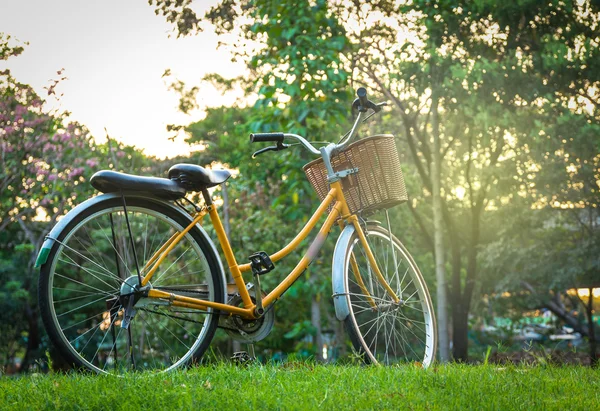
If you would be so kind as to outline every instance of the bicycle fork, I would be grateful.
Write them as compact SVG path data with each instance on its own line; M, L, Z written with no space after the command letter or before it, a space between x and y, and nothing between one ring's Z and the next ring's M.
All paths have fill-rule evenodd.
M368 276L369 276L371 291L363 281L359 266L354 253L351 254L350 259L351 267L358 285L365 296L369 304L374 311L387 311L392 309L401 304L402 300L398 297L383 275L379 267L367 240L365 233L362 228L357 217L353 215L348 220L354 227L361 243L364 248L367 259L370 265ZM392 300L392 303L386 304L379 304L373 299L372 292L372 273L374 273L376 278L383 288ZM395 269L397 272L397 267L395 251L392 245L393 259ZM389 216L388 218L388 226L389 224Z

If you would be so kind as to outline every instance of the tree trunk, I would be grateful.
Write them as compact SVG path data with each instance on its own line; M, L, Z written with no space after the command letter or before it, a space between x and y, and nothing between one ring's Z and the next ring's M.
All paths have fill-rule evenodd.
M453 338L453 349L452 351L454 360L460 362L466 362L468 359L468 310L466 310L462 301L453 301L452 304L453 308L452 312Z
M435 88L432 93L432 106L431 110L432 114L433 142L433 160L431 164L431 170L433 205L434 239L435 259L437 290L437 313L438 343L439 361L443 363L448 362L450 358L448 335L448 324L445 263L445 250L443 242L443 232L442 211L440 193L441 164L438 107L439 98Z
M595 327L593 319L593 287L588 287L589 292L588 303L586 307L586 313L588 324L589 336L588 334L589 345L590 365L595 368L598 364L598 360L596 352L596 348Z
M323 344L322 334L321 319L321 313L319 299L320 301L319 294L312 296L311 303L311 322L313 326L316 330L313 341L315 349L315 359L320 362L324 361L323 360L322 350Z
M327 319L327 329L332 330L334 334L334 338L332 342L331 341L332 352L331 356L328 356L327 361L329 362L333 362L341 358L345 358L347 354L347 348L345 342L347 338L347 334L344 327L344 322L338 320L335 314L330 313L329 310L325 310L325 314Z
M28 371L29 365L36 351L39 348L40 340L38 322L38 315L27 302L25 305L25 315L27 320L28 326L28 335L26 351L24 356L20 367L19 372L24 372Z

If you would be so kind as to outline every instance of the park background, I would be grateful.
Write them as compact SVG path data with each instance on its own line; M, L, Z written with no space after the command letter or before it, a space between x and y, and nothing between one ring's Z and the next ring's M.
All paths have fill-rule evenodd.
M599 195L600 182L600 103L599 8L593 1L524 1L505 4L482 0L465 2L245 1L204 2L153 0L148 3L84 6L74 2L23 2L23 7L0 5L2 19L0 99L0 358L5 372L47 369L47 361L56 355L41 325L37 303L38 272L33 265L42 240L57 220L75 205L96 193L87 182L96 170L111 169L137 174L163 176L171 164L186 162L238 170L227 184L229 226L239 262L256 250L274 251L293 237L318 202L300 167L310 159L296 149L252 160L248 132L285 130L316 140L337 140L351 122L350 104L359 85L368 87L372 101L390 101L383 115L371 122L362 135L385 132L396 135L410 201L391 210L394 229L418 262L434 298L440 282L436 278L431 165L437 153L441 159L441 211L444 262L451 358L457 361L509 360L595 363L600 277ZM256 349L262 359L282 359L289 355L333 362L349 354L331 306L330 249L325 248L318 259L277 306L275 329ZM214 340L213 348L228 357L234 347L224 333ZM283 261L265 281L267 287L293 268ZM37 46L36 41L49 41L39 56L20 64ZM143 48L156 57L136 67L124 63L143 61ZM138 22L156 20L156 31ZM222 189L213 193L222 200Z

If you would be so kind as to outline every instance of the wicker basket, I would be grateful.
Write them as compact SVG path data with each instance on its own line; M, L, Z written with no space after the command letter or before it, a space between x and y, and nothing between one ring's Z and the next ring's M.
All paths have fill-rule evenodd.
M345 150L330 158L335 172L358 167L358 173L349 175L341 180L344 194L351 213L361 213L364 217L382 209L387 209L407 201L407 194L394 137L390 135L378 135L358 140L350 145ZM305 165L303 169L321 199L325 198L330 189L327 179L327 172L322 157Z

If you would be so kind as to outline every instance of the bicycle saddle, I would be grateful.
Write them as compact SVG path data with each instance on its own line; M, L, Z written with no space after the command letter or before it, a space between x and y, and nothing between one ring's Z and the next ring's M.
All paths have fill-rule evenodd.
M177 164L171 167L168 172L168 176L170 180L177 181L182 186L191 191L200 191L206 188L215 186L223 183L230 178L231 174L228 170L209 170L197 165L181 163L183 164Z
M139 194L144 194L163 199L169 200L173 200L181 198L185 196L187 190L177 182L166 178L148 177L127 174L110 170L102 170L94 174L90 180L91 185L99 191L104 193L119 192L117 191L128 192L133 192Z

